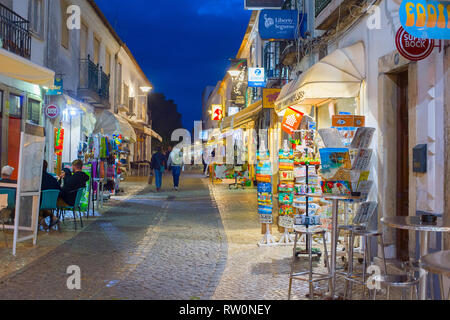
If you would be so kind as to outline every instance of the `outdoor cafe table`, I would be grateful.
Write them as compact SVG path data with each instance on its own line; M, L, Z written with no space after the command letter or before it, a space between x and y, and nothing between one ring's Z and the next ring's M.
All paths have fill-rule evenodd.
M361 197L348 196L344 195L318 194L303 194L303 196L317 198L321 198L327 200L331 200L332 204L332 219L331 242L331 254L330 271L332 279L331 280L330 295L329 299L335 299L340 298L335 295L336 283L336 266L337 250L337 246L338 238L337 240L338 221L338 217L339 201L348 201L359 202L361 201Z
M428 248L429 232L450 232L450 219L446 219L438 217L436 223L423 223L420 217L416 216L396 216L394 217L385 217L381 218L381 222L385 224L386 226L398 229L416 231L420 232L420 257L422 258L428 254ZM427 284L427 280L426 282L428 272L424 270L421 276L420 281L421 288L420 295L421 300L426 300Z

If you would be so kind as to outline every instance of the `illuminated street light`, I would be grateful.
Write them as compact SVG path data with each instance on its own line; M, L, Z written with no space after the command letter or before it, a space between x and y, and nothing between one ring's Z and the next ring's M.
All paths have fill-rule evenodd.
M140 90L145 93L146 93L150 92L153 88L150 86L144 86L140 87Z

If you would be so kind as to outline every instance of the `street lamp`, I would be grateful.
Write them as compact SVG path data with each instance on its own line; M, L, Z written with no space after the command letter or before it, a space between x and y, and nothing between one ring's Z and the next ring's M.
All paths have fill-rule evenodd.
M145 93L149 93L153 88L150 86L143 86L139 88L141 89L140 90Z

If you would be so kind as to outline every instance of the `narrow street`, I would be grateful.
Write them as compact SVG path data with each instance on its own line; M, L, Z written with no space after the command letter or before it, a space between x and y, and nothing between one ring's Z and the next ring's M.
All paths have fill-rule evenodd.
M171 192L154 193L151 187L146 188L137 194L110 201L107 212L73 238L14 274L0 279L0 298L5 299L187 299L210 299L213 295L225 267L227 248L225 235L217 207L211 199L208 187L199 176L193 174L184 176L181 191L177 193ZM80 266L81 272L81 290L68 290L66 284L67 279L70 275L66 274L67 267L72 265ZM170 176L166 176L163 190L170 190L169 185ZM132 190L134 185L129 183L124 185ZM140 180L139 185L145 184L146 180ZM67 221L65 226L70 227L71 222Z

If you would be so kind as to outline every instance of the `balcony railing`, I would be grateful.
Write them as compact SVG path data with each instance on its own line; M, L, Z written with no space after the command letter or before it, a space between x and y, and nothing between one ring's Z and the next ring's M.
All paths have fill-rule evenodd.
M106 75L102 70L100 66L91 61L90 56L87 57L89 58L80 60L80 72L79 95L95 105L109 106L109 96L110 76Z
M29 22L11 10L4 6L0 4L0 47L4 49L28 59L30 59L31 55L31 37L29 29Z
M329 4L333 1L331 0L315 0L315 17L317 17L327 6Z

